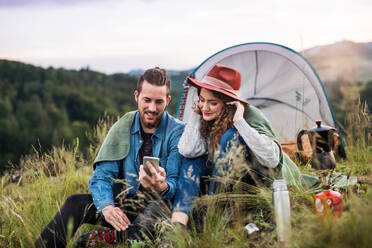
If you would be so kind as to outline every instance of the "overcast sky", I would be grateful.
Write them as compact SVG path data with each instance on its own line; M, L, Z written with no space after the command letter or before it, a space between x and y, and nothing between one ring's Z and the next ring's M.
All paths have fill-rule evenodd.
M195 67L211 55L227 47L243 43L259 41L282 44L298 51L318 45L323 45L346 39L358 42L372 41L372 0L366 0L203 0L189 0L185 1L169 0L0 0L0 57L45 66L64 67L70 69L79 69L88 65L92 69L108 73L119 72L126 72L133 69L151 67L157 65L170 69L189 69Z

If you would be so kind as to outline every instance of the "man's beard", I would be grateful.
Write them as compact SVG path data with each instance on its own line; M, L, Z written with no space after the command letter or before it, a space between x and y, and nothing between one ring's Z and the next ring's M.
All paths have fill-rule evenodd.
M140 116L142 121L140 122L147 128L152 129L157 127L161 120L162 114L163 113L155 112L144 111ZM155 118L155 119L150 122L146 121L145 114L147 114L150 113L154 114Z

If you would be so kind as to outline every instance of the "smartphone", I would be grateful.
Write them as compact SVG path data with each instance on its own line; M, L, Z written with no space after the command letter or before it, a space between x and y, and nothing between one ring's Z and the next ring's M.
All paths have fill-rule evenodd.
M159 169L159 158L155 157L145 156L143 158L143 166L146 173L150 176L152 176L151 172L150 171L148 166L147 165L147 161L151 162L153 166L156 170L157 172Z

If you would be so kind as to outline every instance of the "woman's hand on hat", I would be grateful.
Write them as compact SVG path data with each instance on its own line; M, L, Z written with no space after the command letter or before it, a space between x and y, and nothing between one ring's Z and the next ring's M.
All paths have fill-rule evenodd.
M235 101L231 102L225 103L230 105L234 105L236 106L236 110L235 114L233 118L233 122L237 122L236 121L244 118L244 105L239 101Z

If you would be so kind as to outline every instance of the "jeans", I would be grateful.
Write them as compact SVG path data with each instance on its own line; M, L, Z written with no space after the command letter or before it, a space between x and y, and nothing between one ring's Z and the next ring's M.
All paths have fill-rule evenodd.
M103 216L99 213L93 203L92 195L88 194L75 194L68 197L63 205L39 236L35 243L35 247L45 247L49 248L56 247L66 247L67 243L68 227L70 220L72 223L71 233L72 237L80 226L85 223L92 224L97 224L114 229L111 225L105 221ZM170 214L168 202L162 200L157 196L151 196L152 199L147 198L143 201L139 201L138 199L129 200L123 205L122 209L132 224L121 234L125 240L130 239L141 239L141 231L144 231L146 235L152 233L153 224L160 219L169 216Z
M220 183L213 178L223 176L224 172L229 169L229 163L221 162L223 155L231 149L233 139L237 139L237 145L246 145L242 138L238 136L237 131L234 127L225 132L220 141L219 154L214 164L210 161L208 161L207 155L195 158L184 158L182 164L176 193L173 205L173 212L182 212L188 215L190 215L194 201L199 195L199 190L201 186L201 182L204 179L209 178L208 182L209 186L206 193L211 194L218 193L218 191L221 187Z

